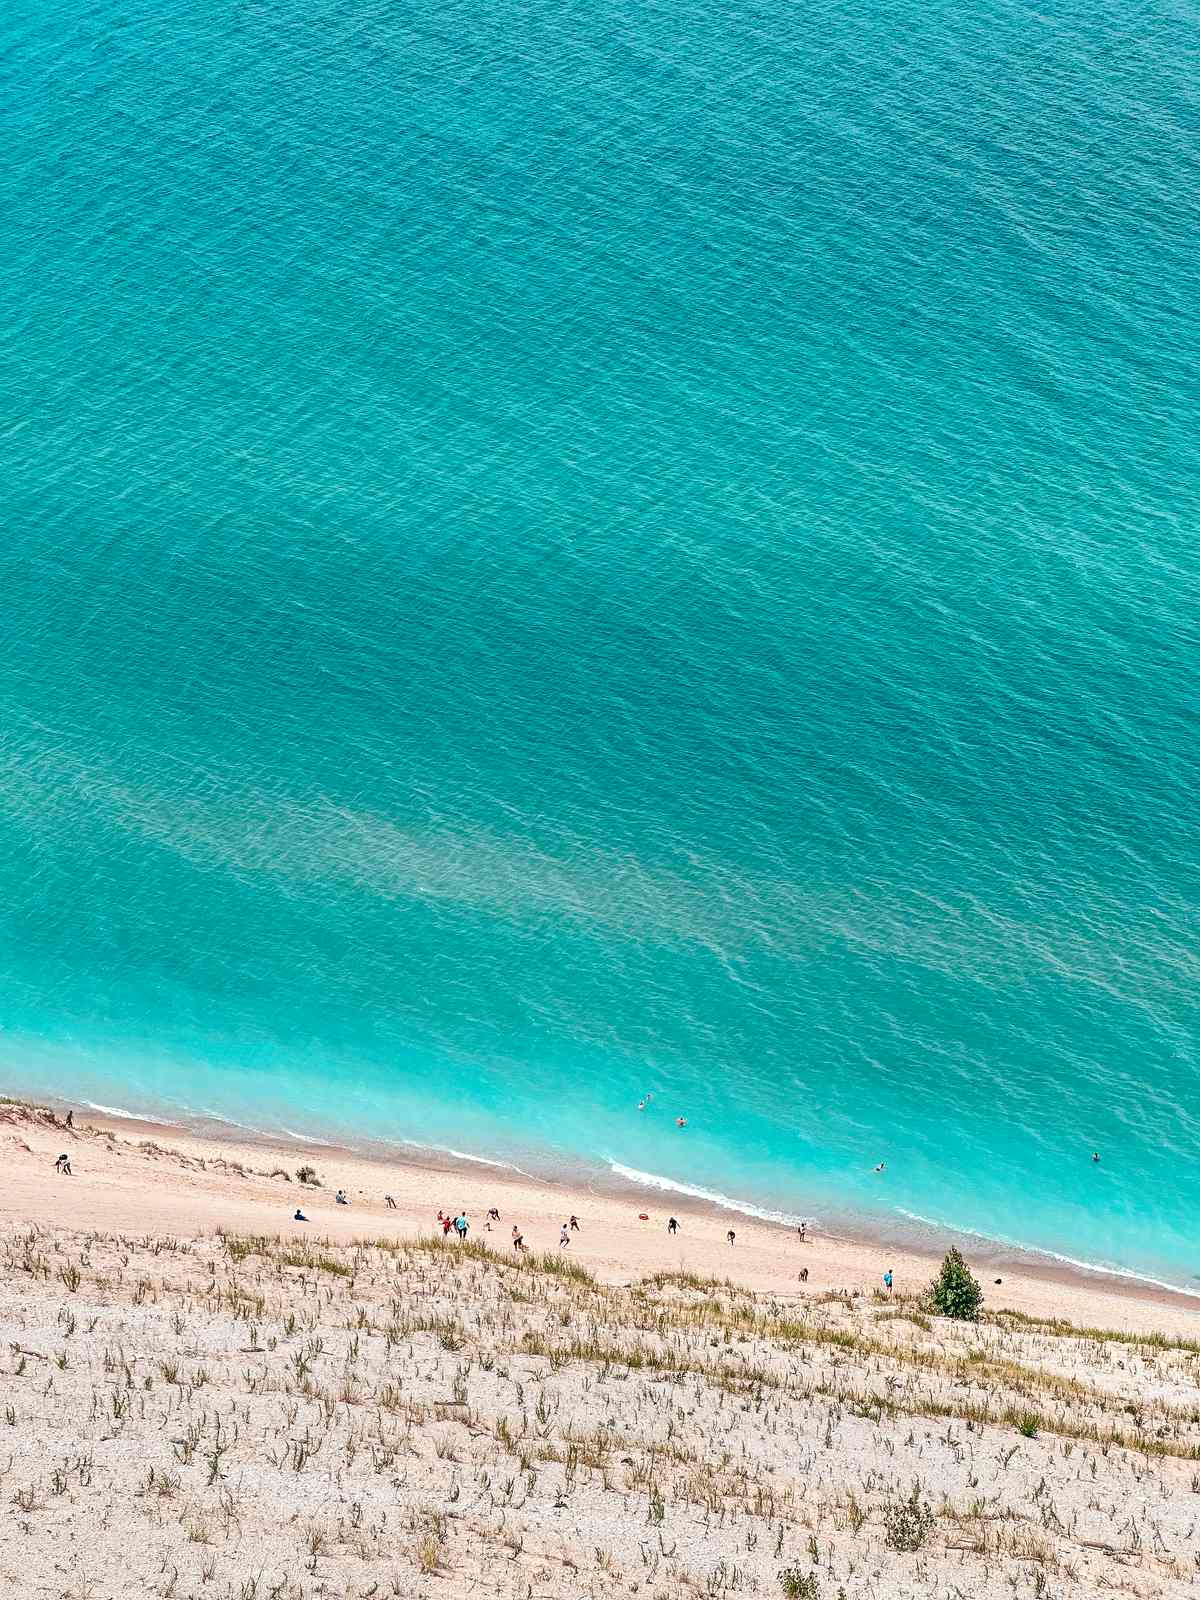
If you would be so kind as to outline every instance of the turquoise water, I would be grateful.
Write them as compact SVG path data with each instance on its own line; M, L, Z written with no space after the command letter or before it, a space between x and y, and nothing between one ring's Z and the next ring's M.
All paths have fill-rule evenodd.
M0 462L6 537L0 550L0 1070L6 1085L173 1116L215 1113L258 1127L433 1143L516 1163L650 1174L779 1210L902 1230L909 1215L1185 1283L1197 1271L1198 1149L1200 461L1200 15L1194 5L967 3L548 4L137 6L18 0L1 21Z

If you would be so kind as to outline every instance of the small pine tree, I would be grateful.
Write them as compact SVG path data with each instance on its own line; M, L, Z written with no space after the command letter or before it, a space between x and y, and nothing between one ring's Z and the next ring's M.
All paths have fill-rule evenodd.
M977 1320L983 1301L982 1288L967 1266L963 1257L957 1248L951 1248L946 1254L938 1277L930 1287L930 1305L937 1314L959 1320Z

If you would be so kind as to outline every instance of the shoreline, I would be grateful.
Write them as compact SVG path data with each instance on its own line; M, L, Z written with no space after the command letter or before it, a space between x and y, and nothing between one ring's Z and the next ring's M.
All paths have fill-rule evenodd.
M1190 1304L1200 1311L1200 1289L1155 1276L1152 1271L1085 1260L1056 1250L933 1220L897 1206L893 1213L837 1212L831 1227L810 1212L787 1212L654 1173L642 1173L610 1158L605 1170L582 1159L574 1165L564 1156L558 1171L528 1171L514 1162L408 1139L364 1137L360 1142L301 1133L284 1127L274 1131L252 1127L212 1112L185 1113L178 1121L161 1114L143 1114L84 1100L72 1102L52 1094L18 1092L12 1098L66 1110L73 1103L96 1117L113 1119L115 1128L127 1123L211 1140L262 1142L270 1149L291 1142L299 1152L324 1150L346 1158L438 1169L443 1161L512 1175L569 1194L638 1198L679 1209L726 1212L749 1223L790 1231L803 1219L825 1239L876 1252L910 1255L937 1263L952 1245L981 1263L980 1270L1034 1275L1069 1284L1110 1285L1115 1291L1172 1304Z
M433 1229L437 1209L465 1210L474 1223L472 1237L507 1250L510 1217L516 1217L532 1249L555 1249L559 1224L574 1211L584 1223L571 1252L606 1281L617 1283L663 1270L693 1271L778 1295L871 1294L889 1266L903 1294L923 1289L933 1276L946 1245L924 1248L819 1228L801 1245L793 1228L683 1192L656 1190L619 1178L604 1184L535 1175L482 1158L412 1145L361 1150L292 1133L269 1134L214 1120L192 1127L106 1108L103 1112L75 1104L75 1138L102 1142L104 1168L123 1167L118 1194L107 1180L88 1210L88 1224L108 1232L129 1229L205 1234L220 1230L288 1233L296 1200L301 1198L311 1224L338 1237L401 1229L409 1236ZM964 1237L959 1245L983 1283L989 1307L1095 1326L1200 1333L1200 1296L1147 1281L996 1248L986 1251ZM87 1161L75 1163L76 1180L66 1187L51 1171L68 1103L46 1097L0 1103L0 1135L15 1136L10 1122L37 1134L37 1146L17 1132L16 1141L42 1160L0 1193L0 1216L78 1222L63 1205L79 1195ZM321 1187L303 1187L292 1178L295 1166L317 1166ZM482 1226L486 1209L494 1203L505 1221L490 1233ZM351 1193L350 1207L334 1207L333 1192L340 1187ZM668 1242L667 1215L678 1216L682 1231ZM804 1266L810 1271L807 1285L797 1279Z
M272 1133L207 1113L176 1121L83 1102L91 1115L114 1118L114 1126L127 1123L218 1141L244 1138L275 1150L282 1140L292 1142L300 1154L307 1150L378 1163L437 1170L443 1161L460 1165L467 1174L478 1167L564 1193L646 1201L697 1214L727 1213L751 1224L792 1232L794 1224L783 1211L773 1215L767 1207L649 1173L642 1174L611 1160L608 1174L591 1172L582 1162L574 1172L567 1163L559 1173L527 1171L515 1163L414 1140L368 1139L358 1145L282 1129ZM1065 1254L942 1223L901 1210L900 1215L927 1232L928 1239L914 1242L902 1226L890 1231L882 1213L875 1228L864 1214L860 1227L840 1216L835 1227L826 1227L818 1220L809 1224L824 1240L860 1249L915 1256L936 1265L951 1245L983 1262L980 1270L1032 1275L1071 1285L1111 1287L1112 1291L1167 1305L1190 1304L1200 1313L1200 1292L1133 1269L1083 1261ZM65 1111L69 1103L52 1096L46 1098Z

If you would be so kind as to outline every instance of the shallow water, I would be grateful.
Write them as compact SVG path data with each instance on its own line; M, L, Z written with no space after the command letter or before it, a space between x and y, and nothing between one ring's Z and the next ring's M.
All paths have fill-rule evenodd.
M955 5L552 6L137 8L42 3L5 13L0 184L4 539L0 555L0 1062L8 1084L169 1115L216 1114L255 1126L424 1141L495 1159L633 1169L790 1214L918 1217L1186 1282L1200 1197L1196 1152L1198 495L1197 29L1188 7Z

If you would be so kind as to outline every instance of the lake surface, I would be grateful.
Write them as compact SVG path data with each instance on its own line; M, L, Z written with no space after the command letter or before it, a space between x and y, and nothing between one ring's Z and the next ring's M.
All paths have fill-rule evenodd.
M0 1076L5 1087L179 1117L211 1113L261 1128L434 1144L543 1170L632 1171L791 1214L895 1228L947 1225L1185 1284L1198 1270L1200 500L1200 16L1194 4L613 3L111 5L18 0L1 22L0 298Z

